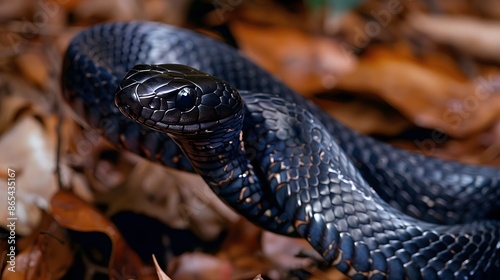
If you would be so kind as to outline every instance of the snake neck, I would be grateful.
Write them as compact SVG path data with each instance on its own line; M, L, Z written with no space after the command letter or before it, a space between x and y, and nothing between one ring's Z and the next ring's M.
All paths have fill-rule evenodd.
M242 115L215 125L208 129L198 131L192 134L184 133L170 135L178 144L190 160L194 168L201 174L205 174L203 177L212 189L217 193L231 185L231 180L235 171L234 168L239 165L239 161L244 159L245 150L239 140L241 136L241 122Z
M189 159L193 167L202 177L215 194L231 207L256 225L276 233L291 236L298 236L290 222L289 218L284 212L276 210L274 196L266 187L266 182L260 178L251 162L252 153L247 150L243 141L242 122L244 110L242 110L241 115L216 126L207 131L203 131L190 135L169 135L178 144Z

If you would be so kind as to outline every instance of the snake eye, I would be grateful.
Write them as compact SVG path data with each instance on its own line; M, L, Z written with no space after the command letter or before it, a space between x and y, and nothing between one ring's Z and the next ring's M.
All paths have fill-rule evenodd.
M195 106L196 96L196 92L194 89L187 87L183 87L177 94L177 96L175 102L176 108L182 111L185 111Z

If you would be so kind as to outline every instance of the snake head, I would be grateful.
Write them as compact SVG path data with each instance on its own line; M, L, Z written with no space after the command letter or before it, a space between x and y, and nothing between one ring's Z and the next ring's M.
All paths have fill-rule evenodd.
M136 65L129 71L120 83L115 95L115 102L120 111L129 118L148 127L171 134L196 134L209 130L235 115L240 114L243 107L241 98L237 91L226 82L196 69L184 65L168 64L161 65Z

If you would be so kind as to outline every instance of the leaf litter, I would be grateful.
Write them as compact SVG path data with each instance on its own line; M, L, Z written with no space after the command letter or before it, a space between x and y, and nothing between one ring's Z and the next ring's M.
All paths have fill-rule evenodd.
M471 163L500 166L500 79L497 47L500 30L500 4L496 1L418 1L404 2L367 0L341 13L326 14L326 8L315 10L300 1L284 5L281 1L229 1L194 7L174 1L102 1L60 0L24 1L0 1L2 19L0 41L0 184L5 188L6 168L15 168L17 172L17 273L8 273L6 262L2 261L2 279L68 279L76 276L91 279L101 273L112 279L172 279L280 279L284 278L345 279L338 271L323 266L319 257L305 241L273 235L250 224L220 202L197 175L169 170L126 153L115 150L88 128L73 119L69 109L61 100L58 88L62 55L72 36L84 28L99 22L136 19L155 20L191 28L228 40L219 27L225 25L242 52L350 127L401 147L430 155ZM150 237L138 242L129 236L133 232L117 222L117 215L134 212L145 235ZM95 232L108 236L104 243L96 243ZM160 228L146 227L148 218ZM6 208L1 208L0 217L7 218ZM196 17L203 7L208 7L201 18ZM2 239L0 250L7 251L6 242ZM408 137L416 132L422 134L417 138ZM104 256L104 251L111 251L109 259ZM159 230L159 238L151 237Z

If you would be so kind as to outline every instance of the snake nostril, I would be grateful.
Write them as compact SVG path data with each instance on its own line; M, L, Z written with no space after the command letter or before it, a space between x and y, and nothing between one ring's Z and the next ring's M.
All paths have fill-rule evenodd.
M118 107L119 111L127 117L133 120L136 120L142 110L142 108L139 103L135 100L134 95L135 94L127 94L127 92L121 91L119 91L115 96L115 105Z
M115 94L115 104L120 110L123 113L128 117L134 120L139 116L143 108L136 93L135 87L130 87L122 88L120 87Z
M118 105L118 108L121 113L127 117L132 119L133 113L133 112L130 106L126 104L122 104L124 105Z

